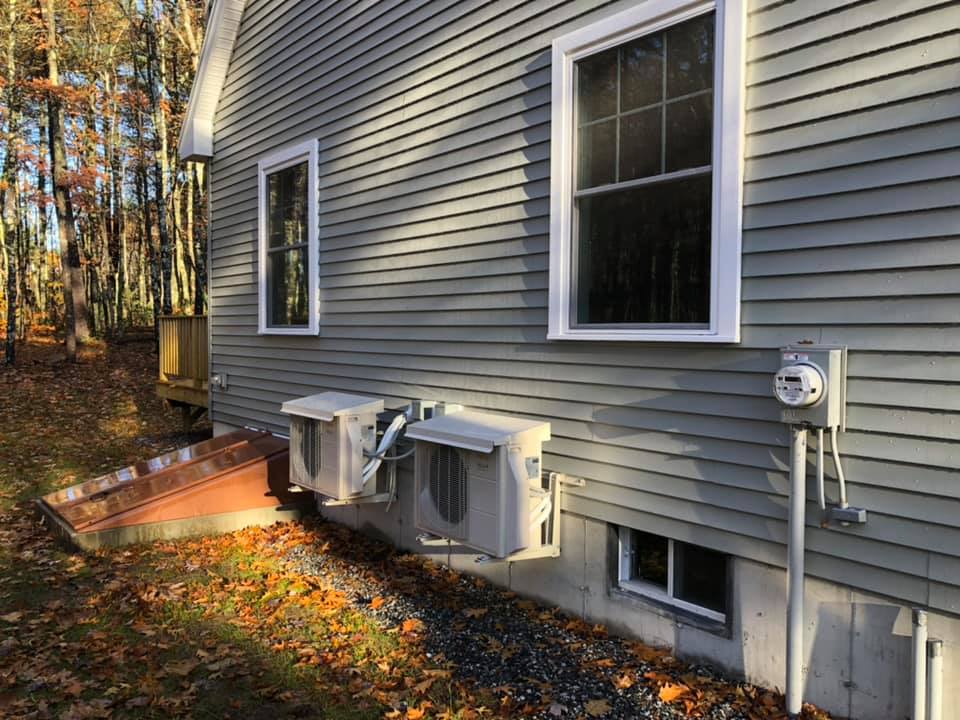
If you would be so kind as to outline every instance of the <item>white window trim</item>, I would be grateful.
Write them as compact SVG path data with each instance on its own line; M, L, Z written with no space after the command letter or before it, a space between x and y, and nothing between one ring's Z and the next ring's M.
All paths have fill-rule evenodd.
M553 40L551 174L550 277L549 291L548 340L567 340L704 342L736 343L740 338L741 233L744 126L745 0L646 0L635 7ZM571 321L572 261L574 214L574 63L582 58L683 21L716 9L716 55L715 59L711 284L710 324L708 328L604 328L574 327Z
M635 552L633 548L634 530L621 526L618 530L619 554L620 560L618 578L619 587L624 590L708 619L720 623L726 623L726 614L674 597L675 540L667 538L668 544L668 581L666 590L658 585L631 577L632 557Z
M318 152L316 140L309 140L283 149L260 160L258 165L258 332L262 335L318 335L319 329L318 284L319 280L318 247ZM308 294L308 325L291 327L269 325L267 313L267 283L268 211L266 195L266 175L306 161L308 165L308 227L307 250Z

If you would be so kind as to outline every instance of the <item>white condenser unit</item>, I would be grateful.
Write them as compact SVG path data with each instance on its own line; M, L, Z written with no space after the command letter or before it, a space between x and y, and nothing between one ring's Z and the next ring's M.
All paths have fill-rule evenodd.
M538 547L543 542L541 528L545 493L541 481L541 444L550 438L550 423L523 418L467 411L410 424L405 437L416 440L415 474L416 482L416 526L430 534L456 541L496 558L503 558L523 549Z
M384 409L383 400L335 392L326 392L285 402L280 409L290 416L290 479L292 483L337 500L341 500L375 494L375 478L366 483L363 479L364 452L373 453L376 446L376 432L377 414Z

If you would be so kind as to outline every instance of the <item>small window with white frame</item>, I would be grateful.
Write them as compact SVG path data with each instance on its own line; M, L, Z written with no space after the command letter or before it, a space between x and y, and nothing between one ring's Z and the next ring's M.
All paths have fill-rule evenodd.
M742 0L646 0L635 7L555 40L553 50L553 122L551 178L551 266L548 338L556 339L703 341L735 342L739 340L740 248L742 182L744 5Z
M264 158L258 163L259 329L260 334L317 334L319 327L317 295L318 285L317 147L315 141L307 141Z
M621 589L644 596L659 602L720 623L726 622L728 587L728 556L713 550L626 527L619 527L618 534L620 555L619 572L619 585Z

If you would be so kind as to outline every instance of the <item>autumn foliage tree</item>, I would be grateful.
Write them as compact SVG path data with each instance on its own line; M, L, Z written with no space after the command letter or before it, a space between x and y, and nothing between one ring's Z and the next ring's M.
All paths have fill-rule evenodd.
M3 0L0 39L3 67L0 85L0 317L7 362L14 362L16 343L39 325L52 326L63 333L68 358L75 358L76 344L91 335L118 337L130 326L154 322L159 314L205 312L206 196L203 166L179 161L176 141L200 56L205 0Z

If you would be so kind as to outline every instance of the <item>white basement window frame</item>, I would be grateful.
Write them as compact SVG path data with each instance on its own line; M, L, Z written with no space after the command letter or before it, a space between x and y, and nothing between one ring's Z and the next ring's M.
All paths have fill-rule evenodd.
M319 331L318 273L318 154L317 141L313 139L289 146L261 159L258 163L258 332L262 335L317 335ZM284 252L284 248L273 249L269 248L269 217L268 182L269 176L303 163L307 163L307 237L305 242L295 246L306 250L305 269L307 276L307 323L292 325L273 324L270 320L270 287L269 280L270 254L277 252Z
M555 340L706 342L736 343L740 338L741 234L744 120L745 0L646 0L637 6L553 40L551 174L550 277L547 339ZM710 12L715 12L711 221L709 322L696 325L577 325L574 252L576 245L575 157L576 121L575 62ZM686 170L671 174L680 177Z
M634 574L635 558L640 531L621 526L617 528L619 551L618 584L621 590L650 599L662 605L674 608L717 623L725 623L727 619L726 613L691 602L678 597L676 576L680 562L682 546L698 549L688 543L648 534L649 537L665 541L667 545L667 577L665 586L638 577ZM723 593L725 607L729 604L727 585L729 581L730 564L728 559L724 571L724 587L719 591Z

